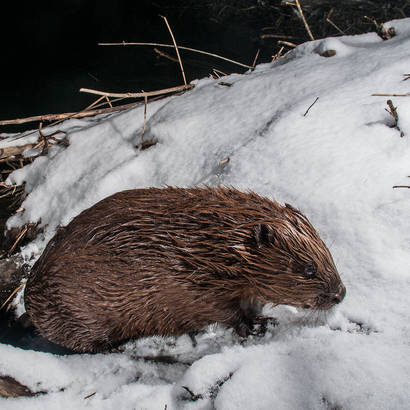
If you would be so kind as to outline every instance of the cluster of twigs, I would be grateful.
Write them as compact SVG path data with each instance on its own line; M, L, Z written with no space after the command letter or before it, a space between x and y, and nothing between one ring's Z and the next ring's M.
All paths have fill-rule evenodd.
M11 185L6 183L6 179L10 173L31 163L38 157L43 155L47 155L49 148L54 145L61 144L68 146L68 142L63 131L56 131L47 135L42 132L42 122L37 130L39 135L36 142L6 147L0 149L0 230L5 229L5 223L9 216L22 211L21 205L25 197L25 193L24 184L20 185ZM28 224L18 230L10 230L7 235L0 235L0 257L12 254L29 232L33 233L33 224ZM64 134L62 138L56 137L60 134Z

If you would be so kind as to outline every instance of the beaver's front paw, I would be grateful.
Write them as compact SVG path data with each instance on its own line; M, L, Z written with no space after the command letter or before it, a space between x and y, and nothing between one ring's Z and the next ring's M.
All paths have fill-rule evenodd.
M267 328L269 324L273 326L278 326L279 323L277 319L273 317L257 316L253 319L253 323L252 334L258 336L264 336L266 332Z

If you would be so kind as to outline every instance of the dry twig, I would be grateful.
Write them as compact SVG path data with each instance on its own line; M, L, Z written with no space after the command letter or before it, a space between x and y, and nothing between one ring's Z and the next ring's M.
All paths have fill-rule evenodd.
M319 97L316 97L316 98L313 103L309 106L303 116L306 116L311 108L312 108L314 104L318 101Z
M214 68L213 71L217 76L219 79L221 74L223 76L228 76L228 74L220 70Z
M23 238L27 232L28 230L28 226L26 225L21 231L20 233L16 239L12 246L8 252L8 255L11 255L17 246L18 244Z
M315 40L315 39L312 33L305 17L299 1L300 0L294 0L296 1L288 2L283 3L286 5L296 6L303 22L310 38L311 40Z
M282 55L284 50L284 46L281 46L281 47L277 53L272 56L272 62L275 61L281 57L282 57Z
M377 93L373 93L375 94L371 94L371 96L380 96L387 97L385 96L390 97L406 97L410 96L410 93L400 94L391 94Z
M135 102L127 104L110 108L106 108L86 111L84 110L77 112L57 114L48 114L29 117L10 120L6 120L0 121L0 125L16 125L30 122L34 122L38 121L41 122L60 121L72 118L83 118L83 117L96 115L104 113L108 113L123 110L130 108L138 103ZM104 98L104 94L102 98Z
M143 98L152 96L156 96L166 94L168 94L180 91L186 91L194 88L194 84L189 84L185 85L179 86L153 91L148 92L132 93L131 92L125 93L113 93L101 91L86 88L82 88L78 91L98 95L107 96L117 98L115 97L128 98Z
M295 39L295 36L290 36L278 34L263 33L265 34L260 34L259 38L260 37L262 39L268 38L285 39Z
M332 8L329 12L327 17L326 20L329 24L333 26L340 34L345 35L345 32L342 31L330 18L330 17L334 10L334 8Z
M404 136L404 132L400 130L399 126L398 125L399 118L397 110L397 107L394 106L392 100L387 100L387 102L386 102L389 108L384 110L389 113L393 118L394 120L394 124L392 127L392 128L396 128L400 133L400 137L402 137Z
M236 61L216 54L188 47L182 46L178 46L179 49L193 52L201 54L206 55L226 61L246 68L250 69L253 67ZM103 46L146 46L161 47L165 47L174 48L174 45L164 44L160 43L144 42L124 42L120 43L98 43L98 45Z
M297 46L297 44L291 42L285 41L280 40L280 41L277 42L278 45L282 45L287 46L293 48Z
M1 311L14 296L26 283L26 281L24 281L15 289L13 291L0 307L0 309Z
M295 0L297 7L302 19L309 36L312 39L310 40L315 40L314 36L313 35L307 22L300 4L299 0Z
M260 49L258 49L253 62L252 65L252 70L251 68L252 72L255 68L260 52Z
M15 146L7 147L0 149L0 159L8 158L12 156L21 155L25 150L33 148L36 144L26 144L22 146Z
M179 52L177 44L172 31L170 27L167 18L164 16L160 16L163 18L170 33L175 49L177 55L181 70L183 79L185 86L187 85L186 77L185 74L181 58Z
M146 128L146 120L147 108L148 98L146 95L144 98L144 122L142 131L141 136L141 145L143 142L143 138Z
M166 53L162 51L157 48L154 48L154 50L158 55L168 59L173 62L178 62L178 59L173 57L167 53Z

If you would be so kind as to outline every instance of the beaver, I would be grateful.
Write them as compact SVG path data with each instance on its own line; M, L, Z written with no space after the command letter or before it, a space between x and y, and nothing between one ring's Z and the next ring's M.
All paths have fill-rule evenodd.
M262 306L267 303L289 305L317 310L327 310L342 301L346 292L330 253L309 221L301 212L288 204L283 205L256 194L225 187L203 187L187 188L166 187L122 191L104 199L78 215L65 227L59 229L33 267L25 289L25 308L32 322L41 335L55 343L78 352L99 352L108 350L130 339L155 335L169 336L194 333L215 322L234 328L241 335L249 334Z

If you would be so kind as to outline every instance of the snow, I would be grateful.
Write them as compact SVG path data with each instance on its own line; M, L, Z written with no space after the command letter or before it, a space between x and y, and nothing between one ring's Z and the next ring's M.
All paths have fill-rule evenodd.
M45 390L50 393L33 398L0 399L1 409L82 409L240 409L406 409L410 401L410 311L408 301L410 290L410 198L408 189L393 189L393 185L410 185L410 97L375 97L371 93L409 93L410 81L402 81L410 66L410 18L387 23L395 28L397 36L384 42L375 33L318 40L301 45L276 62L258 65L254 72L224 77L230 88L211 78L194 81L196 87L185 94L154 102L148 105L145 139L154 138L159 142L148 150L138 151L143 125L143 105L127 111L89 119L69 120L47 131L65 130L71 146L50 148L48 155L11 174L8 183L16 185L25 181L28 194L23 211L7 221L10 227L40 220L45 232L21 252L33 264L59 225L65 225L77 214L108 195L124 189L170 185L184 186L225 184L254 191L282 202L288 202L301 209L309 218L329 247L347 289L347 297L326 323L304 320L305 314L289 307L278 307L270 310L281 322L277 328L270 328L264 337L251 337L243 343L228 329L212 326L198 336L198 344L194 347L188 337L143 339L129 342L123 354L57 356L0 345L0 374L11 376L35 391ZM391 99L397 108L402 138L391 116L385 111L387 99ZM16 135L0 142L0 148L15 143ZM21 144L35 141L38 135L20 137ZM319 55L329 49L337 51L335 56L326 58ZM219 163L227 157L231 160L224 165ZM318 96L317 102L303 115Z

